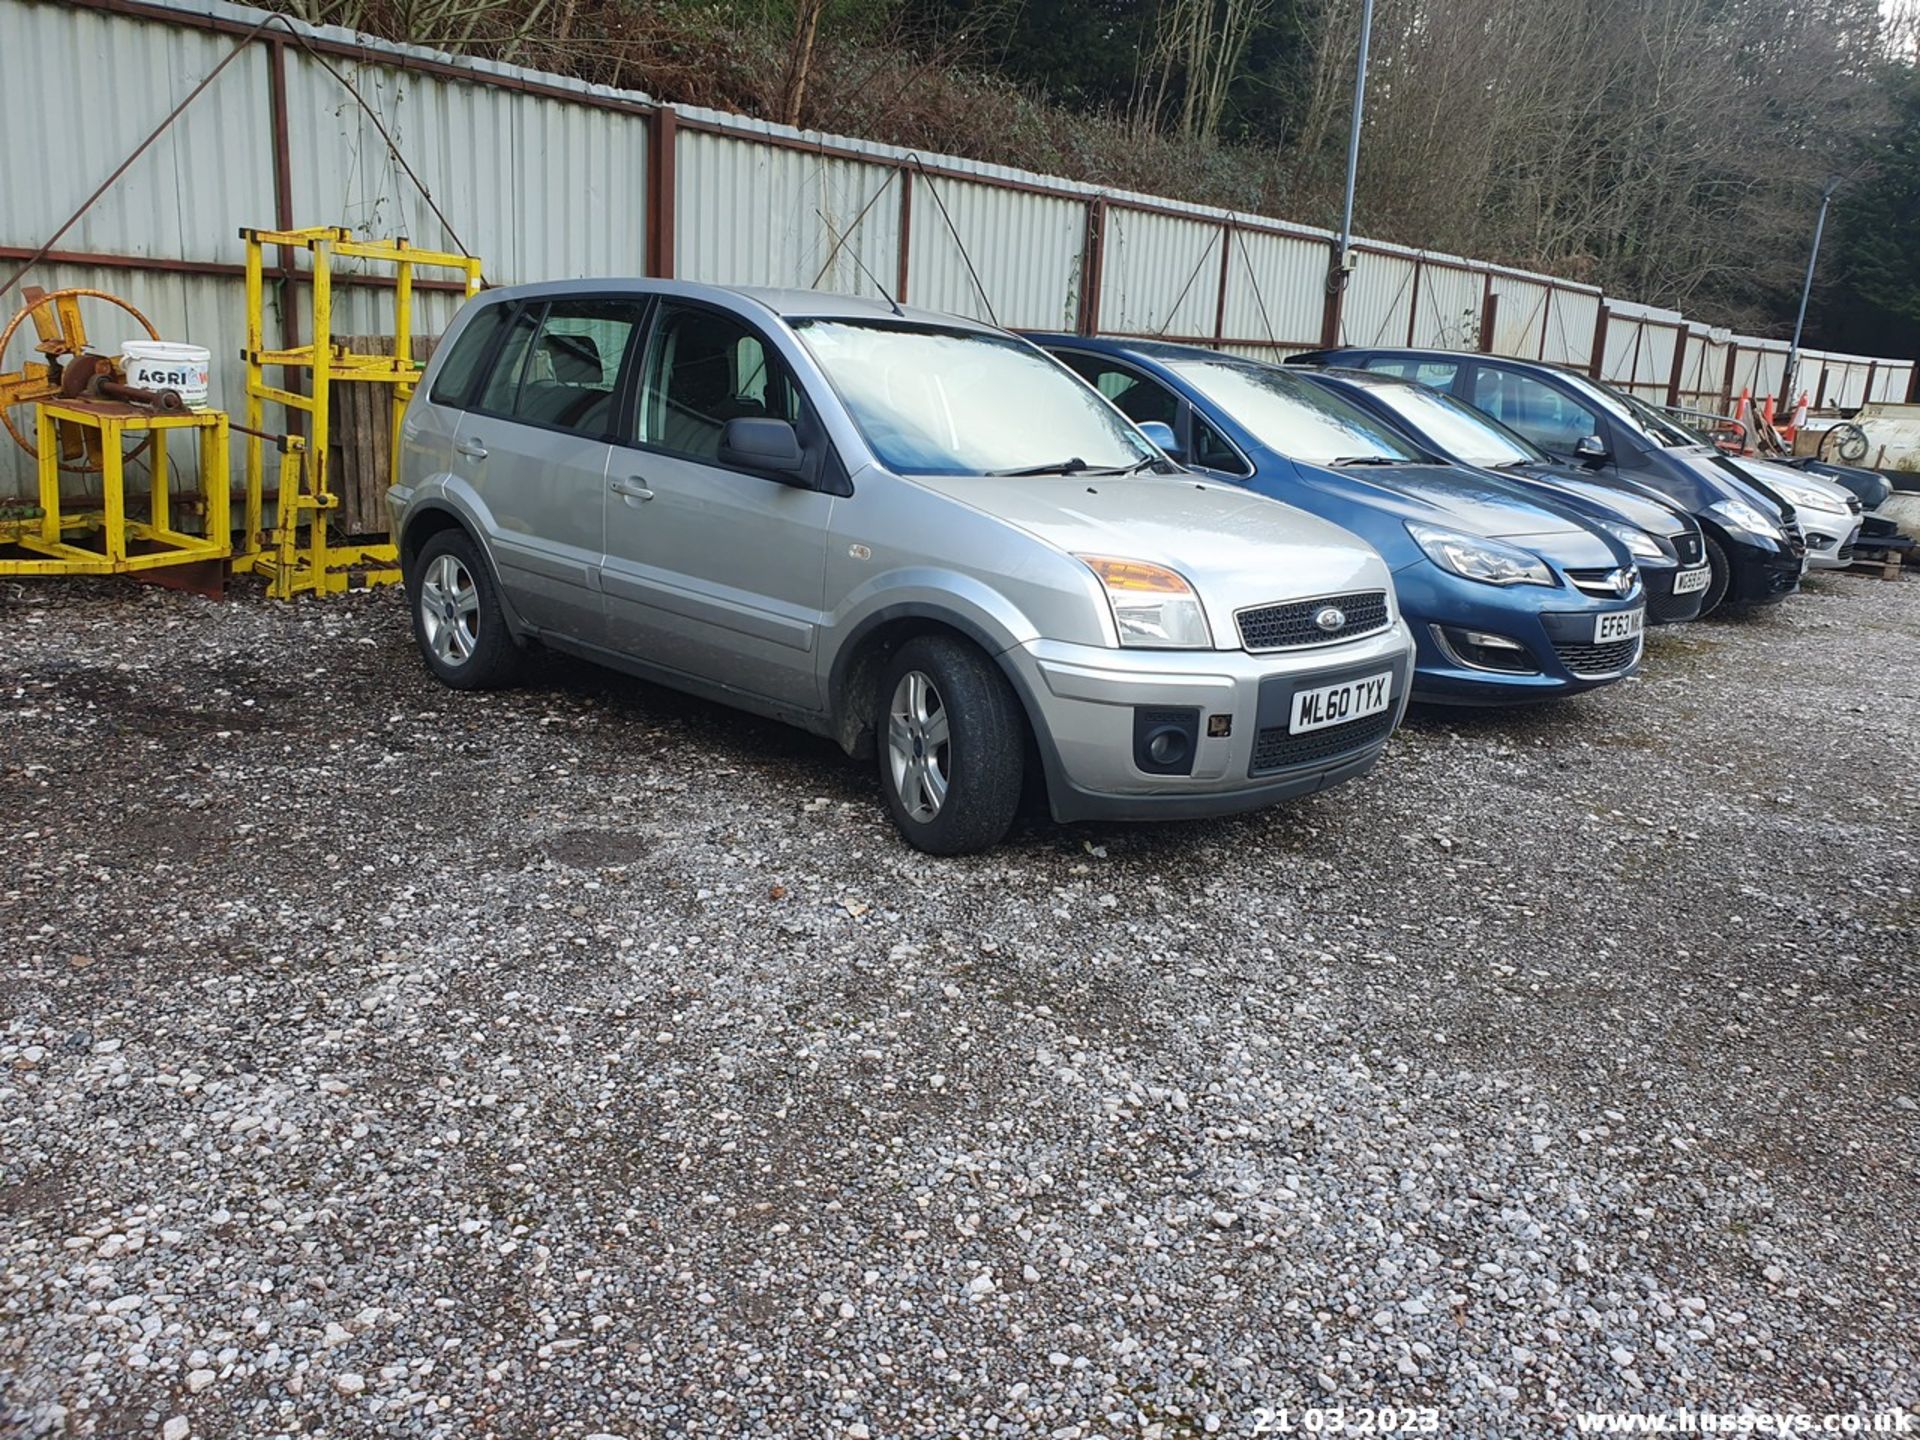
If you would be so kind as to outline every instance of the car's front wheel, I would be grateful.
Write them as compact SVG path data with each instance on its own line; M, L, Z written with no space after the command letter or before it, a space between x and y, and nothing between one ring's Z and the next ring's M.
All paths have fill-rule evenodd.
M1702 534L1705 556L1709 565L1709 583L1703 595L1701 608L1696 618L1703 619L1721 606L1729 590L1731 581L1730 560L1725 550L1716 539L1703 529Z
M887 805L897 827L912 846L932 854L955 855L989 849L1007 834L1020 800L1025 762L1024 713L1007 680L987 656L959 639L924 635L901 646L890 664L882 688L882 710L877 720L879 770Z
M439 681L455 689L489 689L509 685L519 676L523 655L506 625L492 578L472 539L461 530L444 530L427 540L407 576L414 635L424 660Z

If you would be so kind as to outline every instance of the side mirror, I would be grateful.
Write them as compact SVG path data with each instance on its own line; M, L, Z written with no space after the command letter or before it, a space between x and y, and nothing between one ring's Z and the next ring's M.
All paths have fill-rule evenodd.
M1585 463L1595 465L1605 462L1609 457L1609 452L1600 437L1596 435L1589 435L1579 439L1574 448L1575 457Z
M1147 421L1139 424L1138 428L1152 443L1170 458L1177 461L1185 459L1173 428L1164 422L1156 421Z
M804 457L794 426L787 420L775 418L740 417L725 422L717 458L722 464L782 479L798 478L804 467Z

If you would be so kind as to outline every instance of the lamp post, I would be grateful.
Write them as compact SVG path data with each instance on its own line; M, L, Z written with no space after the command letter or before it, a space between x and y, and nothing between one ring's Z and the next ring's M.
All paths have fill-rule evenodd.
M1344 284L1346 272L1346 258L1351 245L1354 204L1369 55L1373 0L1363 0L1360 35L1348 148L1343 208L1335 270L1329 285L1335 289Z
M1781 406L1790 414L1794 403L1794 386L1797 376L1797 365L1802 333L1830 201L1841 182L1841 176L1831 176L1824 187L1792 339L1783 375Z

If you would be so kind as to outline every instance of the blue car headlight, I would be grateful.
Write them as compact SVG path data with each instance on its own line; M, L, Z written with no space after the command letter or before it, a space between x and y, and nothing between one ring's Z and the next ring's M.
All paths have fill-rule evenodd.
M1627 547L1636 560L1651 560L1657 562L1669 558L1653 535L1632 526L1601 520L1600 525Z
M1553 587L1558 583L1552 571L1540 557L1518 547L1494 540L1470 536L1410 521L1406 525L1407 530L1426 555L1438 566L1464 578L1501 586L1529 584Z

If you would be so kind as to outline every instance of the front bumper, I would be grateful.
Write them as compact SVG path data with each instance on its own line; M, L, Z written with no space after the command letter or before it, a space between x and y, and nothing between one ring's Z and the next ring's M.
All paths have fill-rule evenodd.
M1374 765L1407 704L1412 647L1406 624L1397 618L1387 630L1341 644L1272 652L1115 650L1036 639L1003 655L1028 701L1048 781L1050 810L1058 821L1197 818L1242 812L1329 787L1364 773ZM1255 758L1262 732L1288 720L1274 711L1295 688L1390 673L1390 704L1382 715L1319 731L1312 758L1270 769ZM1136 739L1141 714L1197 712L1197 737L1188 774L1149 773L1137 764Z
M1688 592L1678 592L1676 587L1683 573L1697 581L1708 572L1708 562L1703 560L1694 565L1684 567L1668 563L1652 565L1642 560L1640 566L1648 610L1648 624L1673 624L1690 622L1698 618L1710 585L1702 583Z
M1807 567L1811 570L1827 570L1844 569L1852 563L1855 548L1862 530L1862 517L1858 514L1818 510L1802 506L1798 512L1805 538Z
M1637 644L1611 653L1593 644L1597 615L1636 610L1646 605L1644 590L1623 601L1602 600L1567 585L1498 587L1456 577L1423 559L1396 571L1395 580L1402 611L1413 631L1417 647L1414 698L1422 702L1489 706L1532 703L1580 693L1622 678L1638 667L1643 647ZM1504 652L1520 669L1495 669L1479 664L1463 640L1463 632L1495 637L1519 649Z
M1723 603L1734 608L1777 603L1796 591L1802 574L1801 555L1772 544L1762 545L1733 537L1733 533L1722 530L1714 534L1727 556L1730 571L1728 587Z

